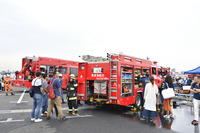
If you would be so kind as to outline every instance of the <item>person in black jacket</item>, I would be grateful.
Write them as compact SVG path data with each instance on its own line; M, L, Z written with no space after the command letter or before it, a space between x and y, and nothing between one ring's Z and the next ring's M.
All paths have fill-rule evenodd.
M66 91L67 89L67 95L69 110L67 113L68 114L76 115L78 114L78 110L77 97L77 91L78 85L76 81L75 80L75 76L76 75L72 74L71 73L70 77L69 83L68 83ZM73 109L74 107L74 111L73 113Z

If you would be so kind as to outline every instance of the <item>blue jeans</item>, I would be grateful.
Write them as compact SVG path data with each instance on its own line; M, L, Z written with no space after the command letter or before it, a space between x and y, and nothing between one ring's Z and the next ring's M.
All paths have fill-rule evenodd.
M43 115L46 110L47 112L48 107L48 94L47 94L43 96L42 101L42 113Z
M42 104L42 95L40 94L35 93L33 99L33 105L31 114L31 118L33 118L38 119L40 112L40 108ZM36 110L36 116L35 113L35 108Z
M154 111L146 110L144 107L142 114L143 117L149 118L150 117L152 119L156 117L156 111Z

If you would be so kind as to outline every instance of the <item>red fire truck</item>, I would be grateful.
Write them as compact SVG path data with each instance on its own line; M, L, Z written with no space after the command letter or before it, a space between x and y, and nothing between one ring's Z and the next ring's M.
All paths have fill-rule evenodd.
M130 106L135 105L138 109L142 104L142 91L143 93L142 83L140 83L139 78L141 74L148 74L155 77L155 82L159 87L163 79L159 75L158 70L162 68L156 64L158 62L152 62L148 60L144 59L137 58L120 54L108 54L109 59L100 61L95 60L95 62L85 62L79 63L78 74L78 99L86 102L86 103L90 102L102 104L111 104L125 106Z
M31 85L32 79L34 79L36 75L37 70L38 71L42 72L42 74L46 74L51 78L53 77L53 73L56 71L59 71L62 75L63 80L62 87L64 89L65 89L69 79L69 75L72 73L76 75L77 78L78 76L78 62L76 61L72 61L60 59L51 58L47 57L38 57L32 56L34 57L26 57L22 59L22 68L20 72L16 72L16 80L13 80L12 82L13 86L18 87L25 87L29 88L33 86Z

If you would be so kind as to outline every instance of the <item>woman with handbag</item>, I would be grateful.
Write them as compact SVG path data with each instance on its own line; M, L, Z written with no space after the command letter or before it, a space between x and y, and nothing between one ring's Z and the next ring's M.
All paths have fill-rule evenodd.
M167 99L164 99L164 111L166 111L166 115L164 115L164 118L169 119L170 118L174 119L175 115L174 117L171 107L171 98ZM164 87L163 91L164 89L173 88L174 91L174 89L172 77L168 75L167 77L166 75ZM170 112L170 116L169 114Z

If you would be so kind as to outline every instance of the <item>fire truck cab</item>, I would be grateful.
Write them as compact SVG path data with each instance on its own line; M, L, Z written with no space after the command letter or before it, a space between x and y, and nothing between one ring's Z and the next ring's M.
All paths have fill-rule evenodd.
M66 89L66 85L68 84L69 79L69 75L73 73L74 74L78 77L78 62L74 61L65 60L52 58L46 57L37 57L33 56L35 57L26 57L22 59L22 69L20 72L16 72L16 80L13 80L12 82L14 87L25 87L29 88L32 87L31 83L34 78L35 78L37 70L38 72L39 70L42 74L46 74L50 77L48 78L53 78L53 75L55 71L59 71L62 75L63 82L62 84L62 88L65 89Z
M162 78L158 74L158 67L157 63L152 64L152 62L148 60L133 57L120 54L109 54L109 60L105 60L99 61L95 60L95 62L85 62L79 63L78 72L78 99L81 100L86 101L86 103L90 102L104 104L111 104L124 106L133 105L138 108L142 105L142 101L143 91L142 84L139 79L141 74L149 74L150 76L154 76L156 80L156 84L158 85L162 82Z

